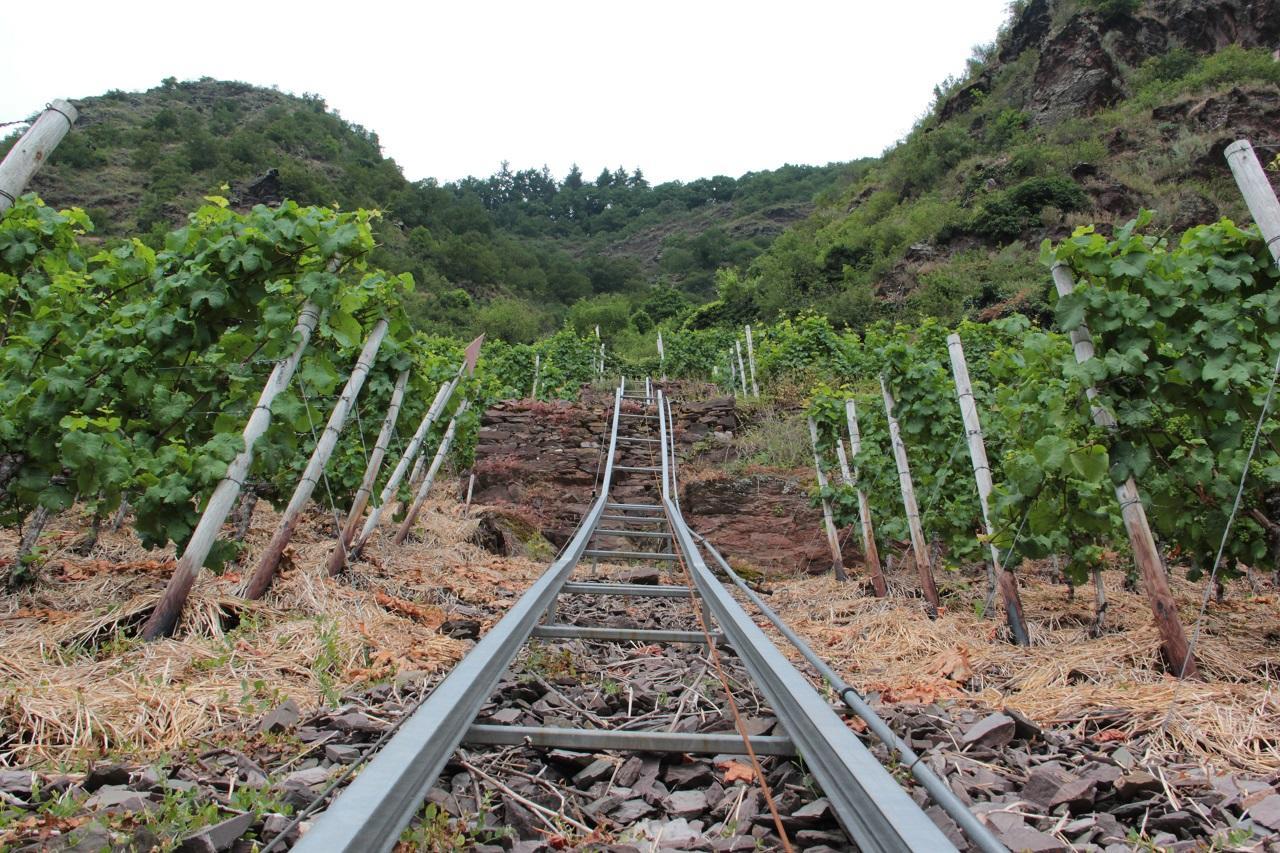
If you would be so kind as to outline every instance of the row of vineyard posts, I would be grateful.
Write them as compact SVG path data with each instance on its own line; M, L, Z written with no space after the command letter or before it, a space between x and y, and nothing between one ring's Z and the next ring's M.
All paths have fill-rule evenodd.
M1180 464L1196 456L1200 476L1176 484L1201 514L1164 499L1156 508L1173 545L1211 569L1209 583L1241 562L1270 560L1280 577L1280 527L1259 508L1280 480L1280 469L1243 456L1251 438L1268 443L1276 422L1268 416L1280 359L1280 300L1275 266L1280 265L1280 204L1250 143L1241 140L1226 149L1227 160L1263 239L1224 223L1192 230L1175 250L1163 252L1157 240L1135 234L1144 218L1124 227L1111 243L1086 228L1058 249L1050 271L1059 299L1059 322L1067 330L1078 371L1053 388L1036 387L1028 340L1043 353L1052 341L1023 337L1020 351L993 337L991 324L963 324L960 331L978 339L984 362L984 385L998 386L1004 417L1001 436L1012 468L1008 477L1028 484L1005 488L1001 524L994 523L991 502L995 484L961 333L948 334L928 322L904 336L867 337L862 371L876 376L894 464L903 513L926 612L936 619L940 601L895 396L908 398L916 437L936 450L958 433L968 452L973 481L968 488L949 479L952 457L929 456L944 471L934 472L932 502L948 490L972 490L977 512L959 495L956 520L981 519L981 530L948 531L952 547L966 539L987 551L987 610L999 594L1014 643L1030 643L1011 557L1050 555L1062 544L1094 579L1099 633L1106 605L1101 576L1109 517L1118 512L1159 633L1165 664L1175 676L1198 677L1198 666L1177 612L1162 555L1140 491L1137 472L1147 471L1167 494ZM808 423L820 501L835 577L846 579L837 524L837 502L853 497L869 581L878 597L887 591L864 481L854 460L869 460L852 387L840 391L821 383L811 402ZM1248 520L1263 536L1228 538L1248 479L1261 483ZM1064 423L1073 396L1083 400L1098 436ZM1097 314L1117 351L1099 353L1084 317ZM730 352L728 386L747 397L741 364ZM1043 432L1031 410L1064 405ZM1072 265L1110 285L1078 288ZM829 485L830 452L835 452L842 491ZM1137 427L1159 435L1145 447L1132 442ZM1105 482L1113 487L1113 504L1105 506L1096 487ZM949 382L941 378L940 350L946 348L951 368ZM1163 392L1176 405L1140 410ZM1022 430L1036 442L1019 455L1016 434ZM1049 545L1048 529L1071 528ZM1025 335L1025 322L1014 321L1005 330ZM1082 436L1078 442L1053 433L1053 427ZM1234 565L1220 566L1225 553ZM1045 500L1056 487L1057 501Z
M1244 501L1242 534L1225 545L1226 573L1280 554L1280 526L1266 511L1267 486L1280 485L1280 458L1267 420L1262 460L1246 467L1243 449L1280 336L1280 289L1275 288L1280 212L1264 170L1246 141L1227 148L1227 160L1263 237L1224 222L1191 230L1175 246L1141 233L1142 216L1108 240L1086 228L1049 251L1063 336L1035 329L1021 315L947 332L930 321L909 329L872 326L853 347L820 317L801 317L752 330L666 328L656 336L656 359L638 360L607 352L600 333L580 339L569 327L532 345L491 342L477 377L478 346L411 332L399 304L409 279L368 268L373 213L282 206L237 214L215 196L155 252L136 239L91 256L75 240L90 224L80 211L53 212L21 190L77 118L72 105L57 100L29 128L0 166L0 294L8 309L0 327L0 371L8 410L0 414L2 523L23 522L20 556L31 551L49 514L79 499L98 516L132 506L144 545L178 544L182 555L164 598L144 629L149 638L171 632L199 569L226 557L220 527L247 485L284 505L281 522L245 587L251 597L266 593L304 506L319 487L347 513L326 568L335 575L362 549L397 496L409 508L394 538L404 541L447 454L488 400L504 397L566 398L607 373L716 379L745 399L759 398L762 380L815 373L822 376L809 406L809 434L834 571L844 577L838 529L857 525L872 589L888 593L871 508L904 507L879 519L880 536L909 540L926 609L933 616L941 605L926 528L955 555L987 561L987 612L999 596L1015 643L1029 642L1013 569L1023 558L1064 557L1063 574L1077 582L1093 574L1100 630L1105 607L1100 572L1122 527L1149 598L1170 670L1193 676L1197 666L1173 606L1158 540L1216 574L1215 537L1230 524L1235 473L1263 484ZM371 452L361 430L343 430L365 386L365 409L384 415ZM379 472L403 421L418 425L379 491ZM313 403L335 400L326 425L312 419ZM271 365L265 388L255 368ZM1086 316L1103 346L1096 354ZM967 452L963 473L952 464Z
M363 259L373 247L368 212L342 213L287 204L240 215L215 196L156 252L137 241L87 258L74 237L91 226L81 213L58 214L20 193L78 117L70 103L56 100L36 119L0 165L0 241L4 256L3 372L7 380L23 372L25 388L9 382L1 488L13 497L25 524L10 582L22 571L52 510L80 499L92 504L97 519L103 511L121 512L127 494L138 516L138 530L147 544L179 543L181 552L168 585L141 632L149 640L172 633L200 570L213 558L223 526L251 476L258 455L279 495L294 485L274 533L244 587L245 598L258 599L268 591L305 507L322 480L336 515L341 501L348 509L326 568L336 575L364 548L407 477L413 499L393 540L405 541L464 421L483 335L461 352L410 331L400 306L409 280L369 268ZM399 421L405 413L420 420L367 519L363 519ZM348 425L366 386L365 407L384 416L371 454ZM354 361L319 433L312 414L354 354ZM325 471L336 450L345 470L364 470L352 497L343 476ZM434 429L448 416L430 465L424 463ZM253 378L256 365L271 365L255 400ZM300 475L295 465L308 442L312 447ZM424 412L419 402L434 386L436 395ZM205 500L200 487L216 482Z

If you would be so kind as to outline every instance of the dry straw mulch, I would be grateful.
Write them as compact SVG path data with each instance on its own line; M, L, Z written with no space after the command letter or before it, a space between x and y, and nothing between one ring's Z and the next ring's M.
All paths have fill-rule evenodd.
M1232 768L1266 774L1280 772L1280 693L1275 680L1280 668L1280 614L1275 593L1255 596L1245 582L1229 583L1226 602L1209 604L1196 650L1204 680L1177 682L1162 669L1158 637L1145 596L1122 589L1120 572L1110 572L1105 585L1109 603L1105 634L1096 640L1088 635L1093 619L1093 588L1080 588L1070 601L1063 586L1033 575L1022 577L1021 596L1032 638L1029 649L1006 642L1002 612L983 619L973 605L982 599L982 584L958 585L950 606L935 622L927 619L919 600L896 577L888 599L867 598L855 583L839 584L828 577L796 579L775 584L769 603L858 690L879 693L885 701L952 701L977 707L1012 707L1041 724L1068 728L1100 742L1122 742L1154 759L1184 753L1223 770ZM1204 588L1177 577L1172 583L1184 627L1192 633Z
M0 597L0 766L68 764L114 754L145 760L216 735L245 729L264 711L289 696L305 709L335 700L346 689L379 679L434 676L452 665L469 646L436 630L462 604L483 608L491 620L545 568L527 560L498 558L467 542L477 524L453 502L428 503L417 537L394 549L388 532L366 550L367 559L337 582L324 576L323 565L331 546L332 520L319 512L306 519L295 536L284 572L262 602L246 602L238 596L244 578L233 568L225 574L201 573L175 638L148 644L133 638L171 573L173 553L144 550L130 532L105 533L87 556L75 555L72 547L88 521L73 511L58 518L42 541L49 551L37 585L28 591ZM259 504L240 566L247 576L279 519L264 502ZM17 543L12 530L0 532L0 557L12 557Z

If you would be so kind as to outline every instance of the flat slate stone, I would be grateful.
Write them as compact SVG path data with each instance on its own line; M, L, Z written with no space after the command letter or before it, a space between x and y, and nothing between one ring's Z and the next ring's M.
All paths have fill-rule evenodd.
M573 776L573 781L576 786L584 788L594 783L612 775L616 765L612 759L603 758L597 759Z
M1017 727L1016 721L1011 717L1002 713L993 713L974 724L964 733L961 739L961 744L966 746L975 745L993 748L999 748L1008 744L1013 740Z
M179 853L220 853L230 848L234 842L246 833L256 820L253 812L247 812L206 827L186 837L178 847Z
M1273 830L1280 831L1280 794L1272 794L1249 808L1249 815L1255 822Z
M256 727L259 733L281 733L293 727L299 722L301 715L300 709L293 699L287 699L286 701L263 716Z
M1052 836L1023 825L1014 828L1007 832L997 833L999 840L1011 850L1021 853L1068 853L1070 848L1065 844Z
M682 790L674 792L667 796L663 802L663 808L670 814L681 818L695 817L706 812L708 806L706 792L698 790Z

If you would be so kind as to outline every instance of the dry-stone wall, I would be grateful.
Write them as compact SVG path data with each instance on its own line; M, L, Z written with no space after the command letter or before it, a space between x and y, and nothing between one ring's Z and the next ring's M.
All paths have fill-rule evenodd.
M735 564L765 572L825 571L831 567L819 511L810 506L805 472L762 472L738 476L715 466L732 458L732 441L737 422L733 397L680 401L678 389L673 389L676 444L680 463L681 507L691 525L704 534ZM476 448L474 501L480 504L517 507L523 517L535 519L545 537L558 547L564 545L593 500L603 465L607 441L606 430L613 395L585 392L579 402L518 400L500 402L484 414ZM612 497L619 502L649 501L656 475L643 472L616 472Z

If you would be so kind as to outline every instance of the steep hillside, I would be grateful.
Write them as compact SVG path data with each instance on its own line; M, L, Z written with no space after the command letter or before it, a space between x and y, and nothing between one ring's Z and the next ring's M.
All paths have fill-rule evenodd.
M742 276L723 276L720 297L692 320L699 325L774 317L810 307L857 328L879 318L990 316L1016 309L1036 313L1043 305L1047 278L1037 262L1037 244L1045 237L1060 238L1082 223L1096 223L1101 231L1132 218L1142 206L1156 210L1156 225L1176 229L1244 212L1220 152L1228 142L1244 136L1271 143L1280 136L1280 64L1271 53L1280 43L1280 7L1269 0L1033 0L1016 4L1010 22L992 45L976 50L967 75L937 87L935 105L909 136L849 187L775 242Z
M630 303L642 303L654 281L663 278L696 299L713 295L713 273L722 263L749 264L785 227L812 212L814 194L836 185L844 167L788 166L778 170L651 186L640 171L606 170L592 181L575 168L559 181L545 168L512 172L505 162L495 175L446 184L407 181L395 161L383 155L376 133L342 119L317 95L294 96L241 83L205 79L181 83L171 78L145 93L112 92L77 103L82 118L31 186L51 204L86 208L102 237L163 233L210 193L228 194L239 207L291 198L303 203L378 208L387 213L378 230L382 266L413 272L421 288L416 314L423 329L442 332L485 331L511 340L529 340L559 325L569 304L587 296L624 294Z

